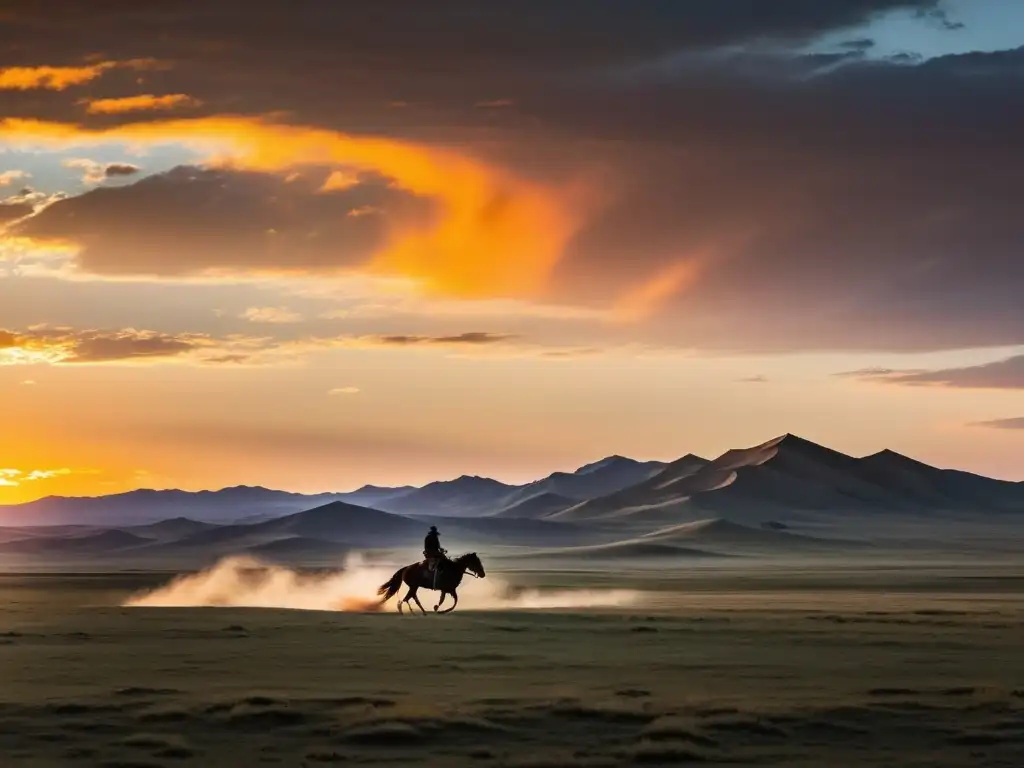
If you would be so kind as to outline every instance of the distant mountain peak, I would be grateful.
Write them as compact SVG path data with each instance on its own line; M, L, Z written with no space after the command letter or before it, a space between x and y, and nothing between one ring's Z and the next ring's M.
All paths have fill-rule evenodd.
M670 463L673 465L692 464L705 464L710 463L710 460L692 453L688 453Z
M918 462L914 459L888 448L886 448L863 458L869 459L873 458L884 459Z
M618 454L612 454L589 464L585 464L569 473L575 475L587 475L604 470L614 468L616 469L624 467L638 467L652 462L643 462Z
M617 454L613 454L597 461L586 464L578 468L572 473L577 475L586 474L601 470L614 465L635 465L641 463L636 460Z
M484 476L464 474L452 480L446 481L438 481L428 484L432 486L458 484L463 485L486 486L494 487L507 485L492 478Z

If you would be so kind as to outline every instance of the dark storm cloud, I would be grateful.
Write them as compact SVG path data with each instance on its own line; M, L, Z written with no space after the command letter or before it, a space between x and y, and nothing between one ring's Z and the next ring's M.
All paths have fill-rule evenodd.
M103 274L183 275L211 268L238 269L274 269L282 271L324 270L360 263L378 246L383 233L380 217L362 214L369 209L385 209L397 216L422 212L423 206L406 194L393 190L383 180L367 177L347 189L319 193L328 172L287 178L263 173L179 167L126 186L100 189L57 202L18 225L15 233L43 240L67 239L84 246L78 260L82 269Z
M859 24L875 13L907 8L944 27L958 26L937 2L832 0L617 2L467 2L327 4L300 1L288 3L113 2L87 9L72 2L25 5L0 38L0 64L80 63L87 50L113 62L145 57L170 62L167 67L114 68L74 93L0 93L7 114L82 120L97 125L159 118L151 114L83 116L76 99L174 93L192 93L205 104L197 113L285 111L293 122L452 144L541 178L597 168L611 200L577 235L557 267L549 298L607 306L626 288L639 288L681 259L698 263L697 278L661 307L657 322L636 332L653 340L727 351L781 351L810 349L921 350L1023 343L1024 223L1016 201L1024 198L1018 159L1024 156L1023 50L948 56L927 61L869 60L870 40L852 38L830 53L800 54L797 44ZM182 213L140 216L126 196L85 218L118 231L86 244L86 267L115 272L155 252L150 270L165 273L199 266L273 266L283 252L264 243L265 229L297 233L338 227L330 251L289 236L287 251L298 267L355 262L378 242L379 231L350 231L354 221L328 206L283 216L277 206L232 194L224 239L182 228L190 219L214 226L213 204L177 200L151 208ZM61 211L79 213L67 200L29 222L38 232L76 234ZM184 239L177 256L157 248L137 220Z
M189 52L214 54L246 45L262 45L265 52L307 50L305 61L320 60L333 51L343 60L367 56L383 67L426 63L433 69L474 58L489 68L512 62L540 67L558 63L575 66L657 55L687 47L700 48L767 39L802 40L825 31L857 24L876 13L905 8L936 13L937 0L773 0L770 4L748 0L650 0L560 0L556 3L510 0L482 5L475 0L440 0L427 4L414 0L379 0L373 3L324 3L319 0L267 0L257 3L240 1L197 4L190 0L162 0L91 3L88 7L75 0L24 3L0 39L8 54L37 50L43 37L70 59L83 48L96 55L117 54L116 58L156 58L180 45ZM64 63L38 59L21 64Z
M947 369L902 371L898 370L879 369L851 372L845 375L856 378L873 379L895 384L975 389L1024 389L1024 355L1018 355L1006 359L981 365Z
M500 91L510 88L525 95L541 85L565 82L586 84L596 75L679 52L768 40L798 42L893 9L932 9L937 0L775 0L769 4L744 0L561 0L555 3L514 0L483 4L472 0L445 0L429 3L401 0L366 3L326 3L316 0L198 3L187 0L160 0L148 3L118 2L83 5L72 0L27 4L0 32L0 66L78 64L87 56L113 61L148 59L168 63L169 67L140 73L117 67L79 90L87 99L138 95L140 77L148 94L188 93L205 103L205 112L287 110L312 118L348 119L365 130L401 127L389 104L399 101L441 109L512 97ZM7 113L58 116L68 102L54 94L6 94ZM153 115L84 117L78 108L74 115L99 124L157 117ZM484 125L491 117L479 114L475 120Z
M649 141L608 149L622 154L623 193L599 221L582 233L559 268L562 291L586 289L607 297L622 280L641 280L640 262L654 270L741 234L740 240L707 260L695 289L683 293L676 302L683 319L670 333L707 346L737 350L829 348L917 350L1024 343L1024 304L1017 299L1024 282L1024 221L1015 213L1024 185L1013 158L1024 157L1024 136L1014 127L1024 122L1024 102L1015 96L1024 82L1023 50L948 57L911 67L881 62L850 64L823 76L762 82L733 62L731 76L697 82L683 73L648 90L638 89L610 102L626 105L599 122L596 107L574 111L579 129Z

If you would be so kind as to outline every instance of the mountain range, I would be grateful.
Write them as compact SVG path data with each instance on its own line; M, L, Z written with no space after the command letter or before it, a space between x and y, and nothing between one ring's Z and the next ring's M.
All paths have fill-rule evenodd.
M383 487L368 485L351 492L324 493L310 495L250 486L237 486L214 491L151 490L144 489L97 497L48 497L18 505L0 505L0 525L110 525L141 524L180 516L214 523L257 522L336 501L402 514L446 516L481 516L500 512L507 517L538 517L536 506L528 505L518 514L515 507L545 493L565 499L564 506L627 487L657 472L666 465L655 461L642 462L619 456L613 456L569 472L556 472L542 479L523 485L509 485L486 477L462 476L452 480L431 482L423 486ZM552 512L562 508L556 505L544 509Z
M0 558L109 559L146 563L201 560L241 553L292 562L335 562L349 550L405 550L416 558L427 524L437 524L447 546L477 547L508 558L554 558L562 562L636 558L659 562L700 557L830 554L840 551L864 553L878 547L909 551L919 546L986 546L1003 551L1013 550L1024 523L1024 485L931 466L888 450L857 458L788 434L748 448L730 450L711 460L690 453L672 462L639 461L618 455L518 486L476 476L396 488L365 486L353 492L307 495L256 487L239 487L199 492L142 490L94 498L50 497L0 510Z

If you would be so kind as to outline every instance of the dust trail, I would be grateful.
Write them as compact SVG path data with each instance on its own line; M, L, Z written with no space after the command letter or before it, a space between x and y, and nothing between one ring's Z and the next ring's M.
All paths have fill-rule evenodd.
M131 596L122 605L126 607L199 607L204 606L281 608L352 612L370 612L394 608L395 602L407 592L404 586L397 596L383 606L375 596L378 586L392 578L395 568L369 565L357 554L348 558L341 570L328 573L305 574L282 566L265 563L250 557L229 557L198 573L179 576L164 586ZM460 588L459 609L488 610L605 607L621 607L635 605L641 597L640 593L628 590L562 590L553 592L519 589L489 574L484 580L475 580L467 576ZM436 591L421 591L420 598L428 612L439 595Z

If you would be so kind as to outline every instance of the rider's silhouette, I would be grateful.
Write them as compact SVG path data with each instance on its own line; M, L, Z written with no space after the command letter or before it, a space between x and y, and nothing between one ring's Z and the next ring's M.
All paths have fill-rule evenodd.
M424 541L424 555L427 561L428 568L432 574L434 588L436 588L440 569L439 564L441 559L444 555L444 550L440 548L439 535L436 526L431 526L429 531Z

